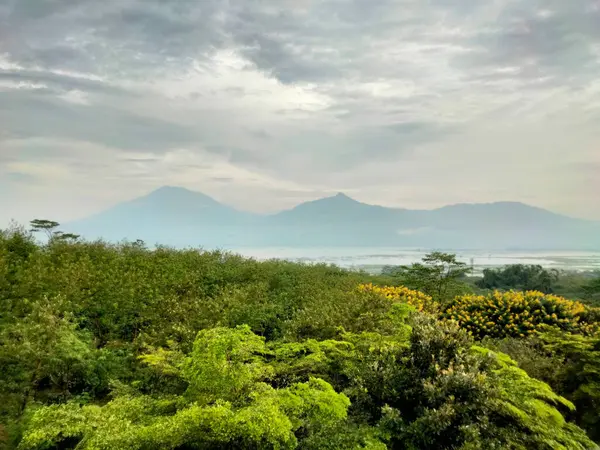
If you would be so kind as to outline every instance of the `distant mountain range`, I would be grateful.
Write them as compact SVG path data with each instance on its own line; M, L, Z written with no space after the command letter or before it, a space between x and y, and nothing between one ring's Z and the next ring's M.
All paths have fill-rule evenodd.
M309 247L324 246L386 246L455 249L509 249L600 250L600 223L567 217L517 202L502 202L483 204L458 204L431 210L414 210L377 206L359 202L343 194L303 203L292 209L269 215L254 214L237 210L201 193L177 187L162 187L145 196L123 203L91 217L64 225L63 230L77 233L89 239L101 238L112 241L141 239L152 245L156 243L178 247L187 246L210 248L225 248L271 246Z

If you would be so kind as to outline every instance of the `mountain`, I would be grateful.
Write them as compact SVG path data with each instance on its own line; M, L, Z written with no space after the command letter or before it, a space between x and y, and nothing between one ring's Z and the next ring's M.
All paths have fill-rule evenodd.
M261 215L244 212L218 202L204 194L177 187L162 187L147 195L118 205L94 216L65 225L65 230L78 233L87 238L103 238L111 241L142 239L146 242L177 246L202 246L206 248L252 246L395 246L456 249L502 249L506 248L568 250L600 249L600 223L567 217L546 210L515 202L501 202L482 204L456 204L432 210L413 210L398 208L390 208L359 202L342 193L329 197L303 203L291 209L270 215Z
M429 212L424 220L440 234L444 236L444 241L452 242L455 246L465 248L494 248L503 249L507 248L568 250L600 248L600 223L567 217L539 208L516 202L497 202L482 204L462 204L447 206Z
M253 226L261 217L221 204L207 195L178 187L164 186L145 196L119 204L105 211L85 219L67 224L66 228L91 239L101 238L112 241L143 239L148 242L180 246L196 246L200 245L217 246L233 235L238 236L241 227Z
M273 222L277 223L295 225L307 225L316 221L320 222L335 223L345 223L352 221L375 223L392 219L396 216L398 210L362 203L355 200L342 193L338 193L336 196L316 200L303 203L289 210L278 213L273 216Z

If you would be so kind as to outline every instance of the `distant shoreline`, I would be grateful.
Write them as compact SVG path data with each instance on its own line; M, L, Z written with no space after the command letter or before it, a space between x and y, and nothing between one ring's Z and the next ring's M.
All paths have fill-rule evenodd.
M224 250L260 260L273 259L280 259L296 262L333 264L343 268L361 270L375 273L385 266L405 265L420 261L429 250L376 247L328 247L302 248L282 247L224 248ZM475 274L482 273L485 268L496 268L513 264L528 264L539 265L545 268L581 273L600 271L600 251L561 250L517 251L479 250L475 251L455 250L446 250L457 255L457 259L473 267Z

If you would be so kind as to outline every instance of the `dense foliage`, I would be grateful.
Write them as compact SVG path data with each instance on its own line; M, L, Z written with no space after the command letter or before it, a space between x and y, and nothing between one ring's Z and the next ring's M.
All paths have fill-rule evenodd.
M511 291L503 293L497 291L492 294L484 296L469 295L456 297L447 307L441 316L442 318L455 320L464 328L477 337L482 338L486 336L495 337L523 337L543 330L547 327L553 327L567 331L578 332L589 334L595 333L598 328L593 312L581 303L568 300L563 298L534 291L520 292Z
M391 300L405 302L412 306L420 312L425 311L431 313L436 313L440 311L440 306L438 302L434 301L432 297L419 291L410 289L404 286L380 286L372 283L358 285L358 289L362 292L372 292L386 297Z
M510 291L503 293L499 291L486 295L466 295L458 296L448 302L442 303L436 301L431 297L418 291L412 290L402 286L380 286L369 283L358 286L361 292L373 292L392 300L408 303L419 311L425 311L435 315L441 320L453 320L469 333L479 339L486 337L502 338L507 337L526 337L536 332L546 330L548 327L590 335L598 332L600 311L577 301L572 301L556 296L533 291L521 292Z
M595 277L587 281L583 286L583 295L587 300L588 302L600 307L600 273L596 272Z
M576 410L573 416L578 423L585 428L593 439L600 442L600 336L586 336L564 333L554 330L526 340L521 339L507 338L499 341L485 340L487 346L506 353L518 361L520 366L531 375L546 382L556 391L571 399L576 406Z
M548 294L554 292L555 286L559 278L559 272L555 270L548 270L539 265L531 265L515 264L503 268L493 269L485 269L483 272L483 277L476 283L478 287L485 289L536 291L542 292Z
M41 449L59 448L102 449L411 449L428 448L469 449L587 449L596 448L582 427L594 438L598 415L597 338L563 333L517 340L531 344L532 351L508 355L505 341L479 341L457 322L442 317L456 283L448 283L443 272L434 297L404 287L376 287L379 279L325 265L307 266L278 261L259 262L224 253L193 250L148 249L140 242L114 245L51 234L42 246L23 230L8 230L0 235L0 448ZM563 372L545 378L536 372L539 361L563 361ZM593 312L587 312L588 324L594 321Z

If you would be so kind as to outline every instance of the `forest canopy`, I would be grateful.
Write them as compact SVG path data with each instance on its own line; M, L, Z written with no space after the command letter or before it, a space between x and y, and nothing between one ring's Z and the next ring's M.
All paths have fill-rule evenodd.
M410 286L389 286L390 277L351 272L327 265L305 265L279 261L260 262L224 252L146 247L143 242L113 244L83 241L76 236L65 236L40 222L37 229L47 236L41 245L30 232L16 228L0 232L0 448L37 449L406 449L436 448L459 449L593 449L600 440L600 312L591 306L542 292L476 292L463 281L463 268L445 254L432 254L419 265L403 269Z

